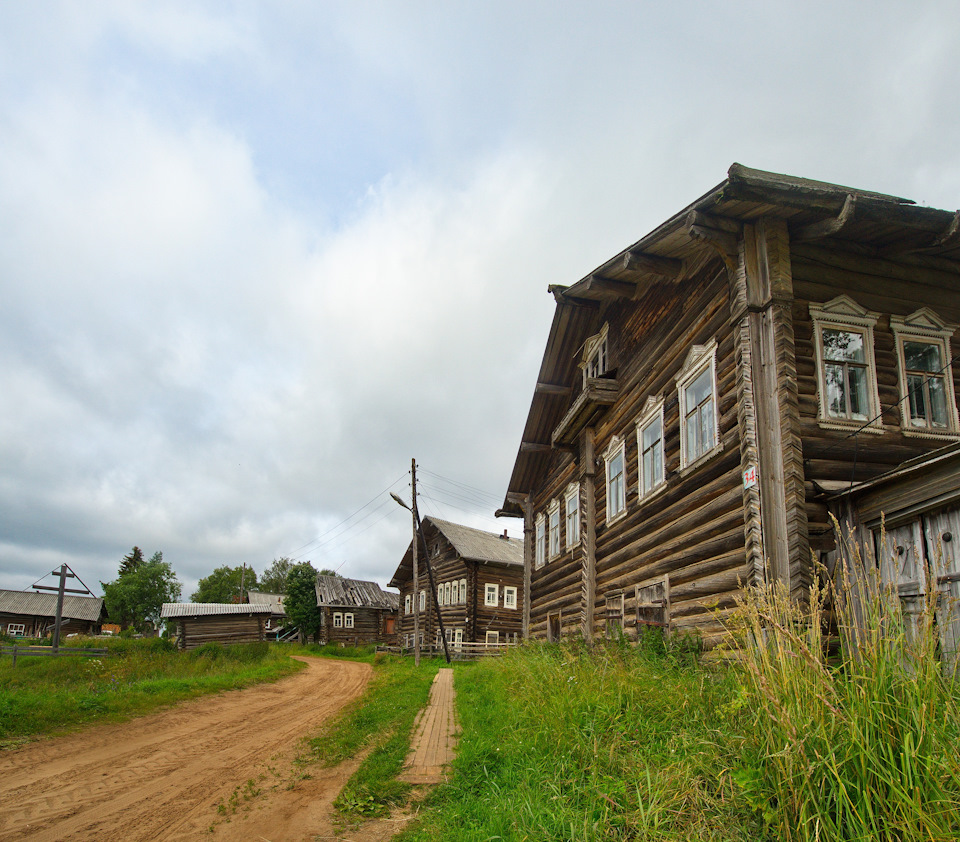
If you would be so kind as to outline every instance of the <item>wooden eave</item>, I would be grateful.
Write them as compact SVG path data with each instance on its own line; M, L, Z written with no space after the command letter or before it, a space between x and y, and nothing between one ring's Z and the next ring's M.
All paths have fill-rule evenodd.
M592 378L587 380L585 386L552 434L552 442L554 446L574 446L582 430L596 421L606 408L616 402L619 392L619 385L615 379Z

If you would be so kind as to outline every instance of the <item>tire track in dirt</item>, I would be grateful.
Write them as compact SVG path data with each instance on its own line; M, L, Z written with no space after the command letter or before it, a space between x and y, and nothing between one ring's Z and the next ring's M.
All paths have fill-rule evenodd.
M372 671L367 664L304 658L306 669L279 682L185 702L172 709L117 725L97 726L71 735L29 745L0 755L0 842L11 840L141 840L195 838L218 818L217 807L248 781L287 773L300 740L362 692Z

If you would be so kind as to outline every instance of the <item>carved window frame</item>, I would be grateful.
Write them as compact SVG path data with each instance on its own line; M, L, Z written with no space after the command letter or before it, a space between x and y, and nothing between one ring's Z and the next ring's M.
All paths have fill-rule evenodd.
M719 426L719 397L716 373L716 361L717 343L715 338L704 345L694 345L688 353L682 369L675 379L678 392L680 432L681 464L681 471L685 472L694 469L722 451ZM687 427L688 421L687 390L703 373L709 371L710 376L713 424L712 429L713 444L693 457L687 452Z
M665 488L665 447L664 402L663 398L657 398L649 397L645 405L643 412L636 422L636 430L638 449L638 495L641 500L646 500L662 492ZM654 422L659 422L660 428L659 444L660 448L660 466L652 484L646 488L645 479L643 434Z
M606 322L598 333L585 340L581 364L579 364L582 371L583 382L585 386L588 379L600 377L610 370L609 345L608 337L609 331L609 326Z
M956 327L945 322L930 308L924 307L905 317L890 316L890 325L895 338L897 353L898 379L901 399L900 407L901 429L904 435L927 438L956 439L960 433L960 425L953 377L951 339ZM942 428L921 427L911 423L908 382L904 349L905 340L938 346L943 364L940 375L944 382L944 396L946 404L946 426Z
M545 565L546 559L546 519L544 513L542 512L537 515L535 523L535 558L534 565L535 569L541 569Z
M625 447L625 442L620 436L614 436L611 440L603 455L605 465L606 513L606 520L608 524L616 522L625 516L627 511L627 467ZM619 456L621 467L620 479L615 488L615 493L611 493L611 485L618 475L611 476L611 463L615 462ZM618 508L613 508L615 503Z
M550 561L560 556L561 550L560 529L561 529L560 506L560 499L553 499L548 507L547 512L547 556Z
M883 421L879 410L880 406L874 346L874 328L880 315L862 307L847 295L841 295L823 304L813 303L809 304L809 313L813 324L818 394L818 423L821 428L839 430L858 430L878 434L883 434ZM864 347L868 408L866 420L840 418L831 416L828 412L827 403L826 362L823 345L823 329L860 333L864 338Z
M581 539L580 530L580 484L575 482L568 485L564 495L565 516L564 520L565 528L565 546L568 551L578 545ZM574 527L571 529L571 522Z

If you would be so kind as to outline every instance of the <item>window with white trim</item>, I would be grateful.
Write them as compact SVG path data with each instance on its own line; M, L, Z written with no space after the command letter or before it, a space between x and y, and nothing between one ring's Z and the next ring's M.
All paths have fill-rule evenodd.
M565 494L565 520L566 546L569 550L580 542L580 511L579 507L580 493L579 483L571 483L568 487Z
M637 422L638 457L639 465L639 494L641 498L650 494L665 482L663 434L664 429L663 410L663 399L655 399L651 397L647 401L643 414Z
M452 597L452 583L447 581L444 585L444 590L445 604L448 605L453 604L454 601Z
M875 366L873 329L879 315L868 311L846 295L842 295L824 304L810 303L809 310L814 328L814 343L817 361L819 416L821 425L840 429L868 425L865 429L882 433L882 420L878 413L879 401Z
M338 629L343 627L343 614L340 612L334 612L333 615L333 627Z
M406 594L404 600L404 614L410 614L411 612L412 597L411 594Z
M497 584L487 583L485 586L485 598L484 602L485 606L497 606L499 601L499 587Z
M426 599L425 590L420 590L419 595L419 611L422 612L425 610L426 604Z
M608 325L605 324L599 333L587 339L584 345L583 360L581 364L584 385L588 379L600 377L608 371L609 367L608 342Z
M625 495L626 477L625 449L623 439L614 436L603 456L605 464L606 480L606 513L608 522L614 520L623 515L626 509L626 499Z
M546 523L544 513L539 513L536 518L535 547L535 568L539 569L544 566L546 557Z
M487 631L485 638L486 644L491 645L499 645L499 631Z
M437 586L437 605L444 605L444 588L442 583Z
M344 628L350 629L354 628L354 613L344 613Z
M7 635L12 636L25 636L25 624L14 624L12 623L7 625L6 631Z
M900 390L902 427L905 433L931 436L944 435L954 436L960 429L953 380L950 339L956 328L943 322L931 309L925 307L906 317L891 316L890 322L896 341Z
M461 579L459 585L459 602L462 604L466 604L467 600L467 579Z
M516 609L517 605L517 588L513 586L504 586L504 608Z
M554 558L560 554L560 500L554 499L548 508L548 550L549 558Z
M718 447L719 439L718 420L716 406L716 340L704 345L695 345L688 354L683 368L676 379L680 412L681 468L694 464Z
M457 650L461 649L463 642L463 628L458 628L454 630L454 645Z

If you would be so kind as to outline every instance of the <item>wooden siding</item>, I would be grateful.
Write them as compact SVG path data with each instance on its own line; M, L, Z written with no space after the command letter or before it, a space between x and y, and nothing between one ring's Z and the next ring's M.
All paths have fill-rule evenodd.
M390 644L395 642L395 634L387 634L387 622L389 618L395 617L396 613L390 610L378 608L346 607L328 607L321 608L323 616L321 638L324 643L349 645L353 646L374 643ZM353 628L346 628L344 624L338 629L334 624L334 614L353 614Z
M264 616L253 616L238 614L230 615L213 615L176 619L178 649L187 651L209 642L215 642L223 645L261 641L265 640Z

